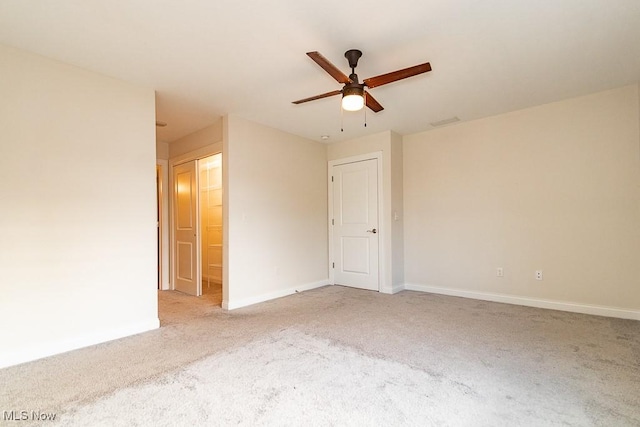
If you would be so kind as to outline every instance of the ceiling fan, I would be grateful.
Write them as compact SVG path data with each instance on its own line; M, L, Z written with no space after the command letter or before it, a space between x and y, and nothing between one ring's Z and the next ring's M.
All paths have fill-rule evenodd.
M365 104L369 108L376 113L384 109L379 102L366 91L364 87L372 88L431 71L431 67L429 62L377 76L365 79L361 84L355 71L359 59L362 55L361 51L356 49L352 49L345 52L345 56L351 69L351 74L347 76L328 60L317 51L307 53L308 56L335 79L335 80L344 85L341 90L336 90L322 94L299 100L293 102L293 104L299 104L340 94L342 94L342 109L349 111L357 111L363 108Z

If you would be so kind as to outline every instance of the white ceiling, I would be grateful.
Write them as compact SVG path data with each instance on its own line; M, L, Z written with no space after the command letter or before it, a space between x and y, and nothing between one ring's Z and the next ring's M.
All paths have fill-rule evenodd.
M0 0L0 42L157 90L157 119L169 125L158 129L158 140L168 142L207 126L225 114L233 114L315 140L326 134L332 142L390 129L402 134L432 129L429 123L456 116L465 121L637 82L640 78L640 0L425 0L367 1L251 0ZM343 54L352 47L364 51L357 70L361 79L429 61L433 72L370 90L386 110L376 114L368 112L366 129L363 112L344 114L344 130L341 134L339 96L299 105L290 104L295 100L341 88L339 84L304 54L316 49L346 73L350 72Z

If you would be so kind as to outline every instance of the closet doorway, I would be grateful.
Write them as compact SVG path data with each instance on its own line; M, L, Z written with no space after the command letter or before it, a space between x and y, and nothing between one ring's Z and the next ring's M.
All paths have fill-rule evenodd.
M223 253L222 172L222 153L212 155L173 165L173 275L173 289L187 294L204 298L212 304L220 306L222 302Z
M200 239L202 275L202 295L213 301L217 305L221 305L222 297L223 232L222 209L222 154L220 153L199 160L199 188Z

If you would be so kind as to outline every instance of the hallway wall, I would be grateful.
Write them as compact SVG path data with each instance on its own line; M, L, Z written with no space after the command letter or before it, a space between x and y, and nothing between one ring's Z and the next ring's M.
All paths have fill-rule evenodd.
M223 307L231 309L328 284L326 152L324 145L234 116L224 118L223 161L225 245L224 250L224 296Z
M0 45L0 91L2 98L0 105L0 193L2 197L0 213L0 272L0 367L10 365L149 330L159 326L157 313L155 165L156 161L154 92L105 76Z

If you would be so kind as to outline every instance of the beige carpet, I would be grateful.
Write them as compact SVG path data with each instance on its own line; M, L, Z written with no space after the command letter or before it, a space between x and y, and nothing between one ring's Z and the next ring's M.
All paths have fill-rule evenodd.
M0 410L56 412L58 425L385 425L561 425L640 426L640 322L551 311L405 291L393 296L335 286L322 288L227 313L205 301L169 292L160 293L162 329L0 371Z

